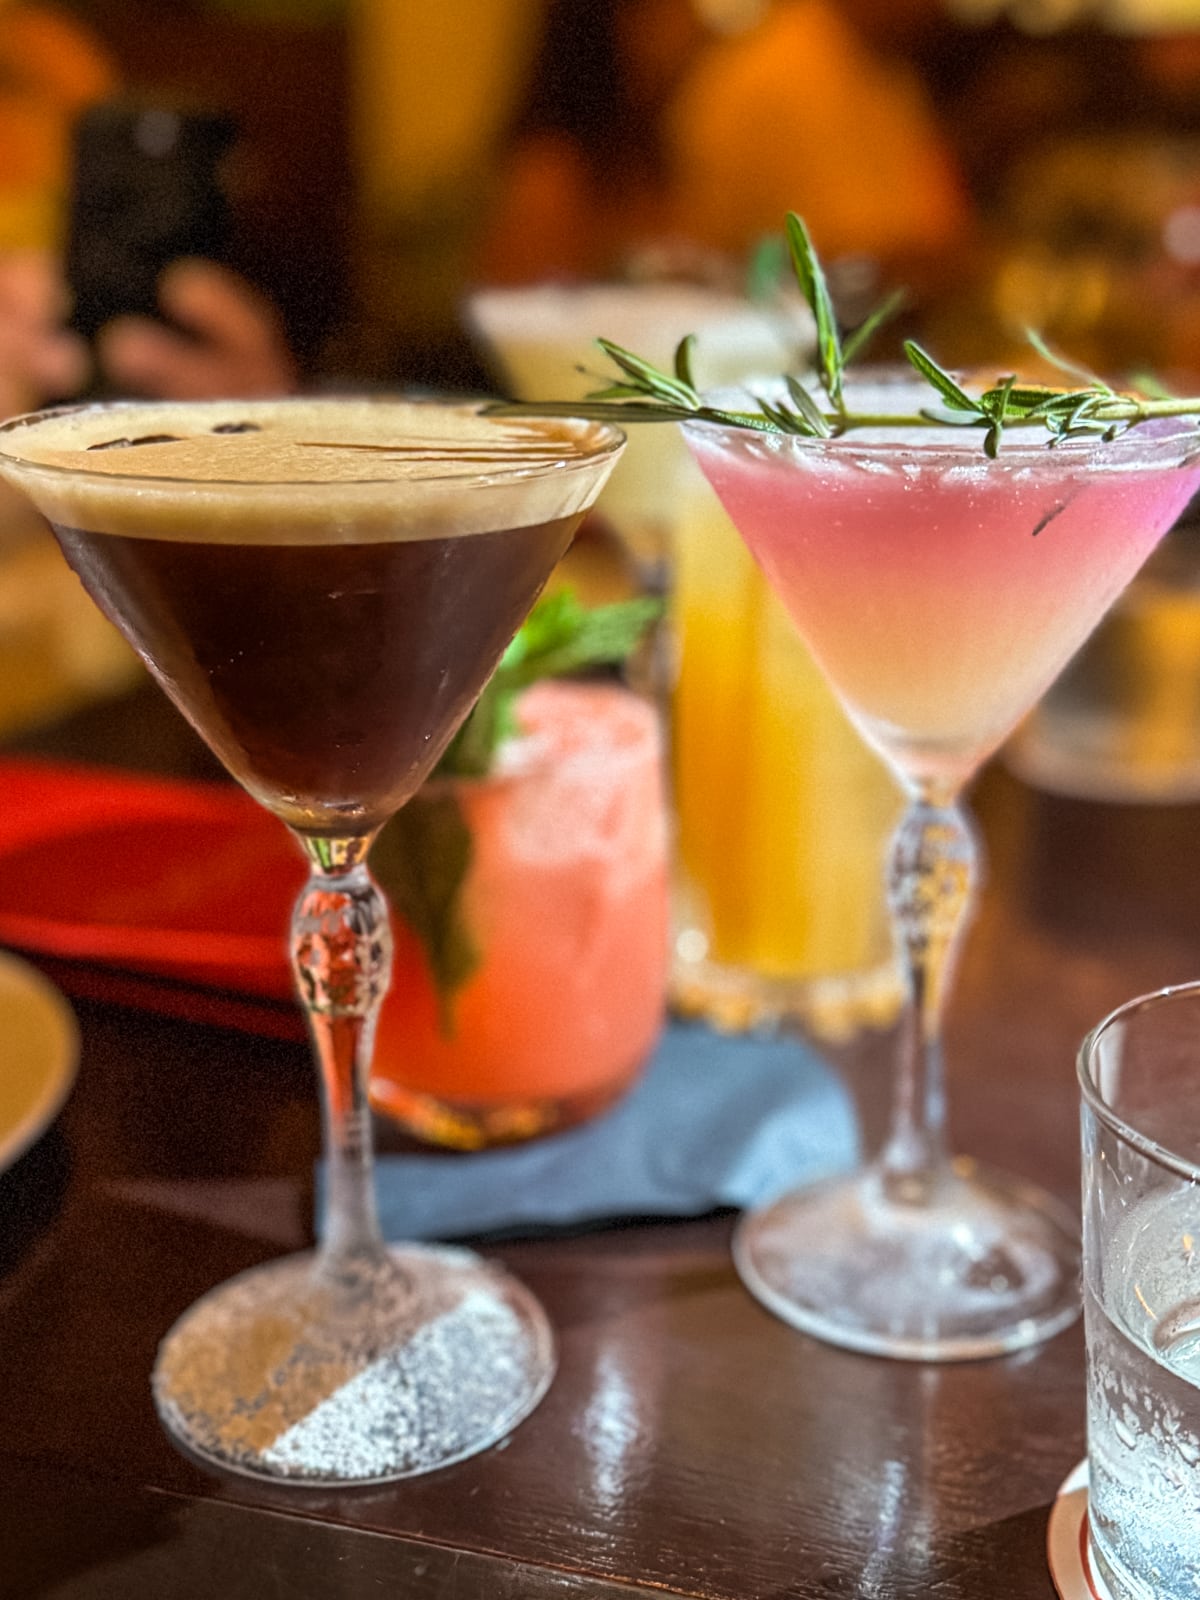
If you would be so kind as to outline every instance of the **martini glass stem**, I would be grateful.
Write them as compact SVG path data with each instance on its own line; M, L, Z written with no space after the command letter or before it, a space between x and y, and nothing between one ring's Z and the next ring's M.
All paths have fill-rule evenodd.
M368 1078L377 1017L391 971L391 936L387 902L365 868L371 836L351 839L303 839L312 872L294 908L291 931L291 959L313 1042L321 1080L326 1172L324 1212L319 1229L321 1271L339 1274L384 1266L387 1257L376 1210Z
M941 1019L959 944L966 925L976 882L979 853L973 828L953 789L928 785L916 791L891 843L888 896L908 983L908 1002L903 1020L891 1128L878 1165L884 1194L890 1202L909 1206L929 1204L946 1165L946 1098Z

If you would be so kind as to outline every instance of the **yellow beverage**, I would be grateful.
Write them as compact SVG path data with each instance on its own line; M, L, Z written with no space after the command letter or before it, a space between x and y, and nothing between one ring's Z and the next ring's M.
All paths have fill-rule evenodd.
M900 998L882 889L884 845L899 814L899 793L880 761L868 750L839 707L736 531L694 468L682 489L676 533L673 620L679 660L673 707L673 749L678 869L674 986L678 1005L733 1027L790 1015L829 1032L889 1018Z

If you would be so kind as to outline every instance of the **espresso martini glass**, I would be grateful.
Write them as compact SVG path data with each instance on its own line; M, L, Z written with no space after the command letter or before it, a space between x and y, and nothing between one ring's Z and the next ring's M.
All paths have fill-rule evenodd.
M291 958L324 1089L325 1183L318 1249L255 1268L214 1289L184 1313L162 1341L153 1377L154 1402L169 1432L206 1463L258 1477L310 1485L374 1484L430 1471L496 1443L538 1403L554 1373L553 1337L538 1302L503 1271L464 1249L384 1245L376 1216L367 1081L376 1017L389 978L389 910L365 867L374 833L417 789L466 715L621 452L619 431L587 422L497 422L467 404L326 398L247 403L127 404L75 408L15 419L0 430L0 469L45 515L84 586L237 780L294 833L311 869L291 922Z
M828 439L762 433L707 422L685 423L687 443L851 717L900 782L908 800L887 864L889 901L909 991L888 1136L879 1157L861 1171L789 1193L742 1219L734 1257L746 1286L785 1321L838 1345L887 1356L938 1361L988 1356L1034 1343L1070 1323L1079 1312L1079 1259L1076 1218L1032 1184L948 1152L941 1023L955 956L977 883L979 848L960 799L967 783L1058 673L1184 508L1200 480L1196 423L1176 417L1142 424L1110 440L1071 437L1050 447L1042 430L1009 429L995 460L986 456L979 431L945 426L856 429ZM915 417L931 404L931 390L912 375L848 389L849 410L868 417ZM723 395L715 403L745 406L745 396Z

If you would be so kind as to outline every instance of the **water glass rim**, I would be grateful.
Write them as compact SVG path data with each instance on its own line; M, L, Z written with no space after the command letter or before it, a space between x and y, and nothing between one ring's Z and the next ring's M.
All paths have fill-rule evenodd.
M1112 1010L1085 1035L1076 1055L1076 1072L1084 1103L1094 1116L1124 1143L1158 1166L1172 1172L1190 1182L1200 1184L1200 1164L1189 1160L1138 1129L1111 1106L1100 1089L1093 1068L1102 1040L1113 1027L1138 1013L1166 1002L1186 998L1200 1000L1200 980L1165 987L1133 997Z

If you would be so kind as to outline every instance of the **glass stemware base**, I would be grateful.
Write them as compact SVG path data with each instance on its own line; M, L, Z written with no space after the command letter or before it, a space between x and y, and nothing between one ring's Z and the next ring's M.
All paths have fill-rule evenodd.
M766 1307L794 1327L851 1350L902 1359L944 1361L990 1357L1037 1343L1072 1323L1080 1312L1078 1229L1069 1211L1037 1187L959 1157L937 1176L929 1192L909 1203L889 1194L878 1168L793 1191L742 1220L734 1241L734 1259L743 1282Z
M241 1274L205 1295L176 1322L161 1345L152 1383L155 1402L163 1423L187 1451L222 1470L317 1487L374 1484L410 1477L462 1460L498 1442L532 1411L547 1390L555 1370L554 1342L547 1320L533 1296L501 1269L464 1249L407 1245L359 1260L330 1260L312 1252L290 1256Z

